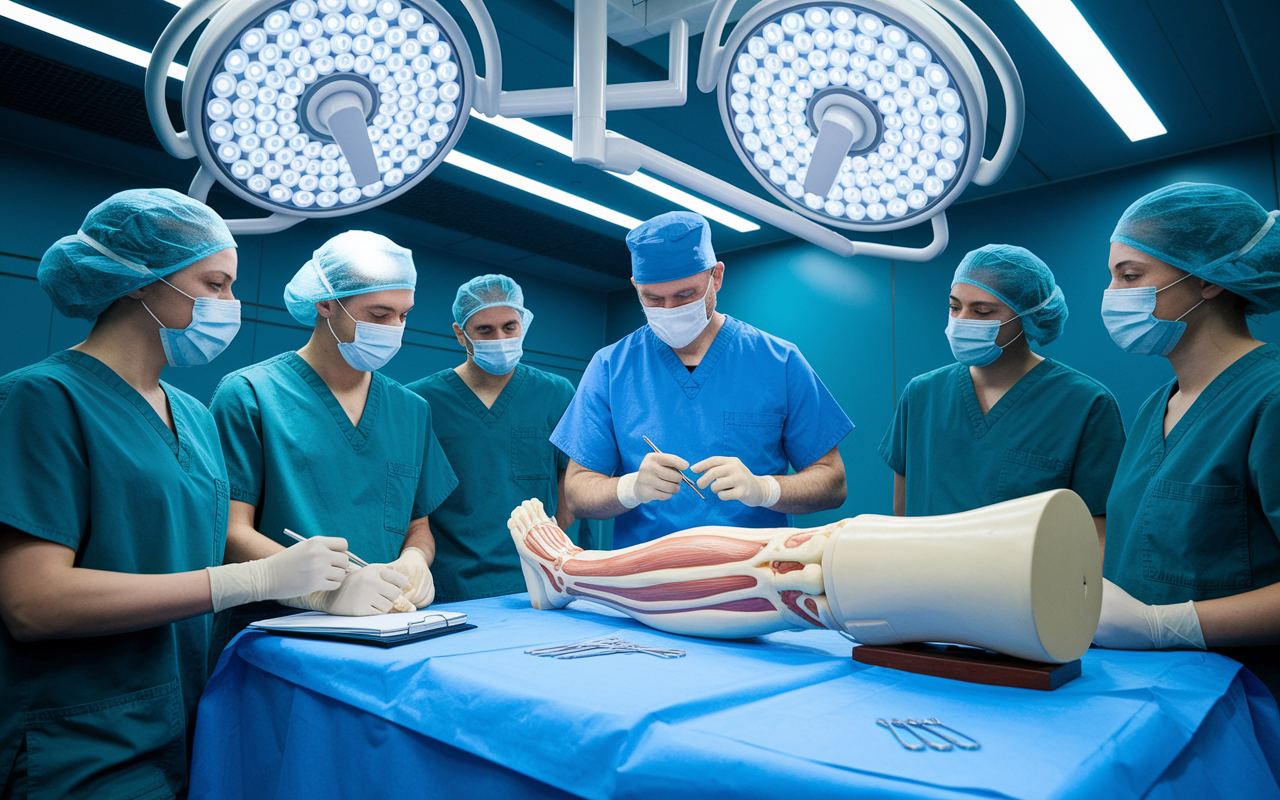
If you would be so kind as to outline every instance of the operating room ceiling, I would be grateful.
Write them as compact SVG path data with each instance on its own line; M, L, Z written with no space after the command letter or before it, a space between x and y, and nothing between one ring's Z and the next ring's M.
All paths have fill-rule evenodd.
M1280 49L1273 44L1280 27L1278 0L1075 0L1078 6L1167 128L1168 134L1131 143L1012 0L970 0L969 5L990 25L1016 62L1026 91L1027 119L1018 157L1004 178L991 187L970 186L959 202L1065 180L1280 131ZM194 161L177 161L160 150L143 108L143 69L0 18L0 138L129 171L151 181L183 187L197 168ZM383 209L412 219L447 243L464 243L470 255L500 263L535 258L547 270L566 263L618 280L628 272L623 228L445 164L421 184ZM734 155L718 116L715 97L693 87L701 33L692 39L689 101L684 107L609 113L609 127L763 197L764 193ZM671 209L662 199L509 133L472 120L457 150L639 218ZM507 90L567 85L572 81L572 0L487 0L501 39ZM702 0L610 1L610 82L665 79L668 38L662 32L674 16L686 12L699 32L711 4ZM148 51L177 9L163 0L18 0L27 5ZM790 238L772 226L741 234L718 224L712 227L718 250L724 252ZM998 143L1004 106L997 90L990 103L988 155ZM470 37L473 53L480 51L459 1L443 1ZM553 116L535 122L568 137L570 118ZM211 199L245 215L259 214L226 196ZM180 84L169 80L169 97L178 98ZM989 88L999 85L990 70L983 70ZM176 60L185 64L194 36ZM734 17L752 4L742 0Z

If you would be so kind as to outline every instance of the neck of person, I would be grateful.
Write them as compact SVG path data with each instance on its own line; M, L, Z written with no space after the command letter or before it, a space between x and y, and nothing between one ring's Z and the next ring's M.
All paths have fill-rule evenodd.
M1265 343L1252 336L1242 315L1230 317L1221 314L1207 313L1199 320L1188 319L1187 328L1178 343L1167 357L1176 374L1178 394L1198 396L1215 378L1243 356Z
M468 353L467 359L453 370L476 395L489 394L499 394L509 382L518 366L507 373L499 375L492 374L481 368L475 363L472 355Z
M1024 333L1014 341L1004 346L1002 354L992 363L981 367L973 366L969 367L970 374L975 383L981 387L995 389L1008 389L1045 359L1031 351Z
M685 366L697 366L705 355L725 321L725 315L717 311L713 311L707 326L697 338L683 348L672 348Z
M347 362L338 348L336 339L325 320L321 318L309 341L297 351L299 355L322 379L333 393L339 394L355 392L370 386L372 373L354 369Z
M159 332L160 325L143 310L139 301L131 298L122 298L121 302L135 304L137 309L114 309L101 315L86 339L70 349L87 354L104 363L123 380L146 398L160 390L159 381L161 372L167 363Z

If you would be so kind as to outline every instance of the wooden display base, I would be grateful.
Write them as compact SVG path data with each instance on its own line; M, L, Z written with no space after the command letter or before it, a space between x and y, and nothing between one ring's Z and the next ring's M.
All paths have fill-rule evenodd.
M1077 660L1063 664L1048 664L1021 659L982 649L964 646L916 643L893 646L858 646L853 648L852 657L854 661L870 665L981 684L1044 690L1053 690L1081 675L1081 661Z

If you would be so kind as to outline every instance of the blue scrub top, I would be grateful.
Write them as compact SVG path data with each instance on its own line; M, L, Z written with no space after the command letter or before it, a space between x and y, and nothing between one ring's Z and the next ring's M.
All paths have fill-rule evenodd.
M154 575L199 570L222 563L228 508L226 472L213 418L200 402L162 381L177 434L170 430L144 398L101 361L77 351L63 351L0 380L0 522L35 537L74 549L76 568ZM211 617L204 615L135 632L20 644L0 625L0 774L7 784L25 732L27 789L31 797L169 797L184 790L196 706L206 680Z
M526 499L539 498L550 516L555 517L558 498L557 473L567 467L568 458L548 441L574 394L573 384L563 378L520 363L492 406L487 408L452 368L407 385L431 404L433 426L442 447L459 478L459 486L430 516L437 549L433 567L437 602L452 602L526 591L526 586L507 522L513 509Z
M659 449L686 459L691 465L711 456L737 456L755 475L784 475L790 466L801 471L832 450L854 427L796 346L726 315L725 323L693 373L647 325L595 354L579 385L577 393L550 440L581 466L608 476L633 473L651 450L641 437L647 435ZM751 508L737 501L722 501L705 489L705 501L685 486L669 500L645 503L615 518L614 547L622 548L688 528L711 525L763 528L789 525L789 516L765 508Z
M1116 401L1102 383L1047 357L1014 384L984 416L967 365L957 363L912 379L900 397L893 420L878 450L888 466L906 479L906 516L923 516L956 513L1053 489L1068 488L1082 496L1092 515L1103 515L1126 437Z
M457 479L432 430L430 407L422 398L378 372L373 372L365 407L358 425L354 425L321 377L295 352L288 352L226 376L216 389L211 408L225 449L232 498L256 506L256 529L286 547L294 542L282 534L285 527L305 536L345 536L351 552L371 563L386 563L397 559L411 520L430 515L457 485Z

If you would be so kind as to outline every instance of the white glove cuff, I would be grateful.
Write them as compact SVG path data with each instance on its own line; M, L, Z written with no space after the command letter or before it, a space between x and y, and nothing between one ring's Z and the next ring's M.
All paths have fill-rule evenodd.
M213 611L218 612L228 608L265 599L265 567L262 560L253 561L216 566L206 568L210 583Z
M617 484L616 492L618 501L627 509L632 509L641 504L641 500L635 495L634 488L638 478L638 472L633 472L625 475L620 478Z
M779 502L781 490L780 486L776 478L770 475L766 475L761 478L766 483L767 494L765 500L761 503L761 507L766 508L771 508Z
M1184 603L1155 606L1158 616L1156 649L1192 649L1205 650L1206 646L1198 617L1193 600Z

